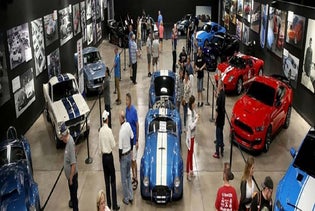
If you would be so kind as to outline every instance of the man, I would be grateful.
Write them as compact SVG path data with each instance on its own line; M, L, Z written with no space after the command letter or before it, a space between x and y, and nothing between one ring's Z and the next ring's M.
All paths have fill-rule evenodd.
M158 12L158 28L160 24L162 21L163 23L163 17L160 10Z
M176 23L175 23L172 30L172 51L173 63L172 68L173 72L176 72L176 55L177 41L178 35L177 35L178 33Z
M69 132L69 130L65 124L66 123L62 123L61 127L60 132L62 136L61 138L64 143L66 144L65 148L64 159L64 169L65 175L67 179L70 193L70 197L69 206L71 209L72 207L74 211L78 211L78 200L77 196L78 182L78 174L76 157L75 148L75 144L73 139Z
M179 58L178 63L181 69L182 68L185 72L185 69L187 61L187 54L185 50L185 46L184 48L183 46L182 51L179 55Z
M203 105L203 96L202 92L203 90L203 86L204 70L206 66L206 63L204 59L202 54L202 50L201 47L198 47L197 56L194 64L194 68L197 73L197 83L198 101L198 107L202 107Z
M115 88L117 91L117 95L116 104L119 105L121 104L120 85L121 71L120 56L118 52L118 47L115 47L114 51L115 55L114 66L115 82ZM107 108L104 109L108 110ZM110 112L110 107L109 110Z
M310 75L312 63L312 38L310 38L309 41L309 46L306 51L305 58L304 68L305 74L309 77Z
M269 175L267 176L262 184L262 187L263 189L255 195L252 201L250 210L253 211L261 211L259 210L271 211L272 209L272 200L273 186L273 182Z
M148 66L148 77L152 77L150 76L152 75L150 70L151 68L150 69L151 65L151 61L152 47L152 34L153 33L149 32L148 37L146 43L147 54Z
M225 121L225 96L223 84L222 80L220 79L218 82L217 94L216 109L215 117L216 131L216 151L213 155L214 158L220 158L219 152L219 148L221 148L221 156L223 157L224 148L223 135L223 129Z
M159 55L159 40L157 39L157 35L155 35L154 38L152 46L152 55L153 59L152 61L153 67L153 71L157 70L157 66Z
M108 121L109 113L105 109L102 115L103 125L100 129L99 132L99 146L100 152L102 155L102 160L104 176L105 181L106 193L108 207L111 208L112 202L113 204L113 210L119 210L120 208L117 203L116 185L115 170L114 164L113 155L112 153L113 149L116 145L112 131L108 126ZM111 197L112 195L112 199L111 201Z
M125 121L125 113L121 110L119 118L121 126L119 133L119 155L120 165L121 177L123 193L123 203L127 205L133 202L133 192L132 188L130 172L131 164L131 155L132 147L130 141L130 140L134 138L134 134L129 123Z
M137 84L136 78L137 70L137 52L138 54L137 46L135 40L135 34L132 34L132 39L130 43L130 54L132 69L132 82L135 84Z
M111 105L110 88L110 76L109 69L110 68L106 67L105 76L104 83L103 81L103 86L104 98L105 110L109 111L108 124L108 125L111 129Z
M134 136L132 140L131 138L132 152L132 175L133 177L132 182L134 191L136 189L138 184L137 175L137 162L136 164L138 145L139 131L139 127L137 111L135 107L131 104L132 102L131 96L130 93L127 93L126 96L126 120L130 125L132 129Z

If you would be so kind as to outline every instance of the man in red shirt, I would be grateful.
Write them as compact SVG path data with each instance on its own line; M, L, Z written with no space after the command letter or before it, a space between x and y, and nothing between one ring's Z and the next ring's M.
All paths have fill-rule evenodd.
M238 209L238 200L235 188L229 184L229 180L233 180L234 176L230 169L230 167L228 163L224 163L224 168L223 177L224 185L218 189L215 203L215 207L217 211L237 211Z

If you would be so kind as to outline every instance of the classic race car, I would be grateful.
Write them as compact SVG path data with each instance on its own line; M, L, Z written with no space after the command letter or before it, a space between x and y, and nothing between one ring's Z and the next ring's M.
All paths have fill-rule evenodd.
M176 77L174 72L170 70L161 70L153 73L151 77L151 81L149 91L149 108L155 107L155 104L166 103L170 103L176 106L175 87ZM167 106L171 106L169 105L164 105ZM156 105L159 106L161 105Z
M105 64L102 60L99 52L97 48L93 47L88 47L83 49L82 54L83 52L83 57L84 85L84 89L86 94L89 94L90 91L97 91L100 86L101 88L104 79L105 77L105 72L106 68ZM75 61L74 61L77 68L77 53L74 54Z
M217 69L217 73L215 76L215 80L218 81L220 76L224 84L225 91L235 91L239 95L242 91L243 87L243 83L244 83L255 76L263 74L263 69L264 61L255 57L247 55L240 53L238 53L233 56L226 62L218 64Z
M251 151L268 151L272 140L272 137L281 127L288 128L290 123L291 112L293 99L293 93L287 79L282 76L258 76L249 81L249 87L245 95L244 95L236 102L232 111L231 124L232 124L231 131L234 135L234 139L233 140L245 148Z
M226 32L226 29L222 26L217 23L213 22L207 22L202 28L202 30L197 32L196 37L198 44L198 46L203 47L209 44L209 43L213 36L219 32L224 33Z
M294 148L291 148L290 152L293 158L293 160L285 174L278 184L277 189L275 200L274 209L276 211L314 210L315 202L315 198L313 194L315 187L315 168L313 162L315 159L315 132L314 128L311 128L301 145L297 153Z
M162 108L158 109L150 109L146 115L145 126L145 146L144 153L141 159L140 172L140 178L141 196L145 199L149 199L158 203L166 203L173 200L178 200L182 198L183 194L183 161L181 155L180 139L181 135L181 121L179 113L176 109L171 109Z
M51 122L54 128L54 137L56 141L56 147L59 148L63 145L60 139L61 137L60 130L61 125L64 121L74 139L83 133L86 137L89 133L89 120L88 118L90 110L86 102L81 94L79 93L77 83L74 76L68 73L65 74L61 74L57 76L53 76L47 83L43 85L43 90L46 103L46 109L47 120Z
M194 17L190 14L186 14L180 21L177 21L176 28L177 26L178 34L179 36L184 35L187 33L187 30L189 26L192 22Z
M108 20L108 26L109 32L108 34L109 38L109 42L110 42L117 45L122 48L128 48L128 29L121 20L117 22L118 21L111 19L113 20Z
M38 184L34 180L30 145L28 141L25 137L17 138L16 130L12 127L10 127L7 132L7 139L1 142L0 143L0 197L1 201L0 206L0 210L40 210L40 200L38 188Z

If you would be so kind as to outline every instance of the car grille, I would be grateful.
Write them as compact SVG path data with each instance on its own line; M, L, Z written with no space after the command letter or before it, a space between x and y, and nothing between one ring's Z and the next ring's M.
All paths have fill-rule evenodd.
M94 78L94 83L95 85L100 84L102 84L103 80L103 77L95 79Z
M234 124L251 135L253 135L253 131L251 127L245 124L237 119L235 119Z
M166 186L155 186L152 191L153 198L155 199L156 203L167 203L167 200L168 202L171 196L171 190Z

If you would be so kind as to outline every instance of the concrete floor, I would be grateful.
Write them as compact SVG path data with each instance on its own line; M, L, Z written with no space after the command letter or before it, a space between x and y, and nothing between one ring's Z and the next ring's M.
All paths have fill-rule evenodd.
M214 210L214 203L217 189L223 184L222 175L223 163L230 160L229 128L227 120L224 128L225 152L224 158L218 159L211 158L215 148L213 141L215 136L215 125L209 121L211 114L211 106L205 106L196 110L202 115L197 128L196 143L194 157L194 168L196 177L189 183L184 176L184 194L182 200L164 205L159 205L146 201L141 198L139 187L134 193L134 204L126 206L122 202L122 189L119 166L118 149L114 151L114 155L117 183L117 198L122 210ZM32 153L35 180L39 186L41 206L45 203L63 165L63 150L55 148L51 123L46 120L45 115L41 115L25 135L30 140ZM291 160L289 149L293 147L297 148L310 127L293 108L290 128L286 130L281 130L272 143L268 153L263 153L255 157L255 177L259 185L265 176L270 175L273 179L276 187L280 179L284 174ZM89 137L90 155L93 159L93 164L84 164L87 157L87 142L84 141L77 145L78 155L79 183L78 196L80 210L96 210L96 198L98 190L105 188L101 159L98 149L98 130L100 126L98 100L90 115L91 123L91 128ZM129 78L129 70L122 72L121 88L122 104L118 106L114 104L116 97L113 93L114 89L114 79L111 80L112 110L112 126L115 140L118 141L119 127L118 112L125 108L125 93L130 92L133 98L133 104L137 107L140 127L140 144L137 162L139 167L144 148L144 121L148 108L148 89L150 80L147 76L147 66L146 51L144 50L141 57L138 61L138 68L137 85L133 85ZM45 210L68 210L69 191L63 171L47 204ZM234 145L233 149L232 168L235 178L231 183L236 189L239 198L240 194L239 186L244 166L244 162L240 151ZM165 40L159 63L159 68L166 69L171 69L172 63L172 57L170 40ZM114 58L114 46L105 41L99 47L103 59L107 66L112 67ZM237 96L226 96L226 110L229 116L235 101L240 97ZM90 108L99 97L95 96L86 99ZM183 143L182 157L186 162L187 148ZM184 45L185 40L179 40L178 50ZM121 54L122 70L124 67L124 53ZM212 87L210 87L209 102L212 102ZM248 157L247 153L243 152L244 156ZM206 103L206 90L204 95ZM102 98L102 110L104 106ZM206 79L204 84L206 88Z

